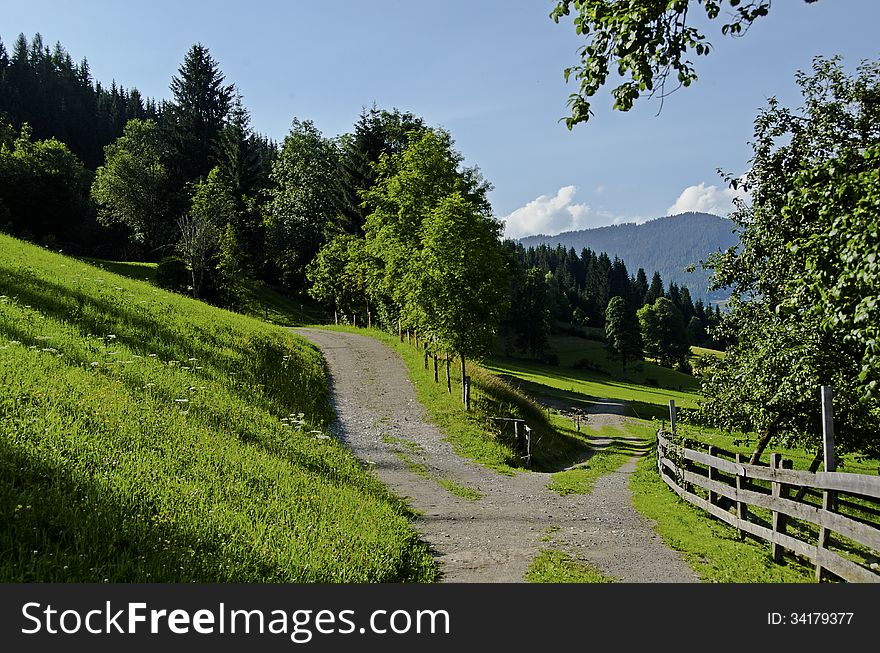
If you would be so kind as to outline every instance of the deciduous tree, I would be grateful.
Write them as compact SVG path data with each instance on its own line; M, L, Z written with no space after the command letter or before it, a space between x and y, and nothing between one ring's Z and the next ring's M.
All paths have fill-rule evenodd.
M628 361L642 359L642 342L637 315L621 296L616 296L611 298L606 309L605 318L605 327L606 343L611 356L621 361L624 372Z
M698 6L712 21L723 15L721 33L735 36L744 34L752 23L769 12L772 0L560 0L549 15L557 23L572 14L576 33L588 38L588 43L579 49L580 62L564 70L566 82L573 77L579 84L579 90L569 96L568 104L571 114L564 119L570 130L577 123L587 122L592 114L590 99L607 83L609 75L615 70L625 80L611 91L615 108L627 112L641 95L664 97L681 86L687 87L697 79L696 69L689 56L707 56L713 48L708 39L692 22ZM810 4L817 0L803 0Z

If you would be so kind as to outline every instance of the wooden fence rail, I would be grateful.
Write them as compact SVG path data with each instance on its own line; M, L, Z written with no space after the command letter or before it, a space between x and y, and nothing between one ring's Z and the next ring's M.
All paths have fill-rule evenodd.
M824 571L850 582L880 582L877 562L880 557L880 530L879 524L839 512L836 499L837 493L851 495L854 499L844 502L849 507L864 508L863 514L876 515L880 500L880 477L852 473L795 471L777 454L771 455L771 466L746 464L742 456L710 447L707 452L689 448L661 429L657 435L657 466L661 477L667 485L683 499L738 529L742 536L747 534L771 543L774 559L781 560L783 548L811 560L816 567L818 580ZM821 491L822 506L795 497L792 487ZM760 524L749 510L749 506L770 511L769 525ZM819 533L809 542L803 528L795 529L799 522L812 525ZM855 546L845 545L836 538L832 539L832 533L851 541ZM733 456L734 460L724 459L721 455ZM836 551L829 548L834 543Z

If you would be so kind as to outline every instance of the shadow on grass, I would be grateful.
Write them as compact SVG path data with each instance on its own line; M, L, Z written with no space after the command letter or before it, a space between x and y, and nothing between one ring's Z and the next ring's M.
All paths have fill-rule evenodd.
M102 299L72 286L47 281L7 268L0 268L0 278L5 292L23 304L37 307L44 314L79 332L80 337L107 335L108 328L118 332L115 341L142 355L155 353L163 360L185 360L192 357L228 376L238 375L242 383L233 388L243 400L252 402L257 398L254 388L259 388L265 397L281 406L296 407L311 423L326 424L334 417L329 408L326 383L317 349L307 346L313 360L307 361L302 348L295 350L285 346L285 337L280 333L267 332L249 336L234 333L232 326L213 323L211 329L189 322L181 329L172 328L173 323L149 312L137 304ZM3 329L10 338L25 341L29 335L7 324ZM299 359L281 369L284 358L295 354Z

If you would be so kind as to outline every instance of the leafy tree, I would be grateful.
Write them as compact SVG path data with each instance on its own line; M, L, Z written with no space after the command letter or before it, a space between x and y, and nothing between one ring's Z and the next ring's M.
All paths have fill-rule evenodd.
M218 236L216 226L203 214L186 214L178 220L178 226L180 230L180 239L177 246L178 251L182 259L189 268L192 282L190 287L193 297L199 298L201 290L210 267Z
M624 372L628 361L642 359L642 344L639 323L635 313L623 298L615 295L609 302L605 314L605 332L607 346L611 355L621 361Z
M689 347L684 323L680 312L667 297L659 297L654 303L643 306L638 312L640 330L645 352L648 356L656 358L661 365L686 369L686 358L689 352Z
M206 179L196 184L189 212L177 222L181 230L181 239L178 249L185 262L189 265L192 275L192 292L195 297L201 296L206 280L213 291L220 281L235 282L231 276L240 265L231 248L235 247L234 230L230 229L235 210L234 200L219 168L213 168ZM215 272L221 274L219 279Z
M364 308L367 314L371 313L371 286L370 279L377 268L376 262L370 259L365 250L365 242L363 238L349 234L338 234L322 247L307 267L307 277L310 283L309 294L319 302L329 306L345 315L356 315Z
M804 100L801 109L785 109L773 98L756 118L752 165L744 183L752 198L751 206L742 205L733 217L741 231L741 247L712 258L715 287L729 287L732 293L727 312L712 334L728 339L727 355L704 374L702 417L719 426L757 432L759 437L753 460L775 439L808 448L820 446L819 386L833 387L836 443L841 452L860 450L877 454L880 423L876 345L877 250L878 148L880 144L880 62L864 62L853 77L846 74L837 59L815 59L812 73L796 75Z
M628 111L641 95L664 97L678 88L688 86L697 79L695 67L688 57L694 52L698 57L708 55L712 47L706 36L690 22L694 18L691 9L699 5L709 19L716 19L723 13L728 21L722 24L721 33L736 36L744 34L753 22L769 12L771 0L570 0L560 0L549 15L557 23L574 12L575 33L589 38L589 42L579 50L580 62L564 70L566 82L573 76L580 85L578 91L569 96L570 115L564 119L569 129L578 123L587 122L592 113L590 99L607 83L609 72L616 70L625 81L612 90L615 109ZM803 0L810 4L817 0Z
M507 307L508 266L499 241L502 225L484 214L479 206L457 190L439 200L424 222L422 234L422 250L418 258L422 275L416 299L424 316L428 332L441 347L460 354L462 379L465 377L465 359L480 356L486 352L493 342L500 318Z
M365 195L365 202L374 207L365 224L366 253L380 265L371 282L371 289L378 302L382 320L387 324L396 324L399 318L403 327L422 329L425 325L421 304L412 300L419 295L422 274L415 254L421 250L422 225L441 200L457 192L483 214L490 215L491 208L486 197L489 187L476 170L462 167L462 156L453 149L451 136L445 131L431 129L423 133L397 155L382 155L376 169L377 181Z
M399 155L407 146L411 139L423 133L427 127L422 119L408 112L380 110L376 106L362 111L352 134L345 135L341 140L342 195L343 201L339 228L346 233L362 235L366 217L376 208L363 198L365 193L376 182L376 167L382 155L390 156Z
M687 324L686 330L689 343L694 346L702 346L706 341L708 336L705 327L698 317L695 315L690 318Z
M225 77L205 46L197 42L188 51L176 75L172 79L170 87L174 101L167 107L169 130L169 141L172 147L174 167L181 182L190 182L206 177L217 161L217 148L226 119L230 111L233 94L233 86L224 84Z
M97 169L92 188L92 195L98 205L98 219L105 224L120 223L129 228L135 242L143 243L150 251L172 242L173 229L168 198L170 182L169 173L163 162L165 151L165 146L158 126L151 120L144 121L135 119L127 123L122 136L105 148L105 165Z
M30 128L26 123L11 145L4 143L0 146L0 212L4 227L17 235L46 242L54 242L55 235L69 241L76 238L76 232L90 215L91 207L88 196L89 176L79 159L62 143L54 138L41 141L32 141ZM12 127L7 124L2 130L8 135Z
M311 121L294 120L291 131L284 141L282 149L272 168L271 178L273 185L269 192L265 225L267 254L270 270L287 290L299 290L304 287L306 267L324 243L338 214L340 205L339 166L339 153L335 142L324 137Z

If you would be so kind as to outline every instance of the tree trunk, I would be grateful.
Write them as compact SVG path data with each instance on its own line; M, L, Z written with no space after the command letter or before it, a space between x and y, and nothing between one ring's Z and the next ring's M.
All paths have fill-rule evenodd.
M446 381L448 393L452 394L451 393L451 385L450 362L450 357L448 352L446 352L445 357L445 365Z
M769 424L760 438L752 455L749 461L749 464L757 464L763 452L774 436L778 422L778 417Z

